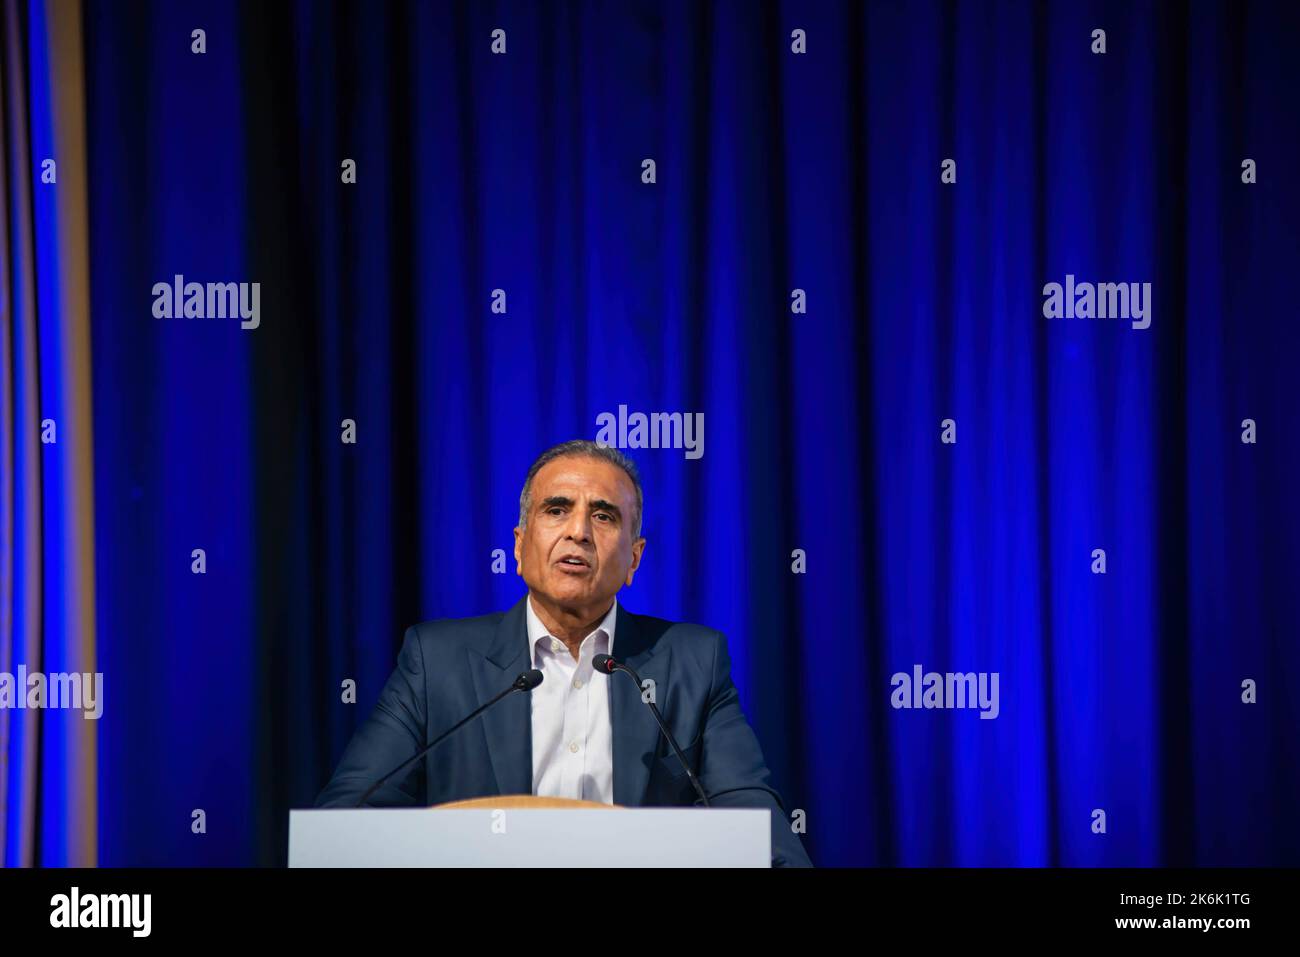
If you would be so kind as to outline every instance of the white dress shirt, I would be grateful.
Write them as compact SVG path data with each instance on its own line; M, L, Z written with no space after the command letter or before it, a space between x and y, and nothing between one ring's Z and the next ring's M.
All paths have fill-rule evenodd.
M595 673L592 662L596 653L612 654L617 606L616 600L604 618L583 641L576 661L562 641L551 635L534 610L531 594L526 603L527 630L532 666L543 672L544 681L530 692L532 745L533 795L573 798L613 804L612 731L608 682L612 676Z

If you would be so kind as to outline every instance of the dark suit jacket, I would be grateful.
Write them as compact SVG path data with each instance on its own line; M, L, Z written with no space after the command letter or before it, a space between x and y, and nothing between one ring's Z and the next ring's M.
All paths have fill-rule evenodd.
M331 780L317 798L317 807L353 806L371 785L449 727L508 686L517 675L530 668L524 597L507 612L472 618L429 621L407 629L396 668L383 689L375 709L354 734ZM629 613L619 605L613 650L643 678L655 680L656 702L714 807L763 807L771 809L773 865L812 865L773 786L755 735L745 719L731 676L725 637L716 630ZM420 806L480 796L532 793L531 709L528 694L515 693L463 728L370 797L369 806ZM698 798L629 675L611 675L613 803L626 806L691 806Z

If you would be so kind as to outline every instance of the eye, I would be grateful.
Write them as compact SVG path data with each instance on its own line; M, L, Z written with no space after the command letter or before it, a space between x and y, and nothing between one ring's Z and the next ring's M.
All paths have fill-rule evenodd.
M613 517L609 513L601 512L596 513L596 517L603 519L607 522L613 521Z

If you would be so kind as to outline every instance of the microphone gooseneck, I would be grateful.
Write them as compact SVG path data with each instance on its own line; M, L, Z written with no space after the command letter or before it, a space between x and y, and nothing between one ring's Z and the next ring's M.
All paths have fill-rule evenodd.
M682 751L654 701L641 698L648 706L658 725L684 770L693 787L705 807L710 807L709 799L686 759ZM639 676L631 667L607 654L597 654L593 660L593 666L596 671L611 675L616 671L625 673L634 680L638 689L643 689L643 683Z

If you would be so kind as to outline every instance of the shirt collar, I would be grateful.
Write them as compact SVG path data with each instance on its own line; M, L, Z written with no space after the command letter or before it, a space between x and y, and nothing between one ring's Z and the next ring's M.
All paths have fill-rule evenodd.
M531 593L525 597L527 629L531 666L537 668L537 644L541 639L551 637L546 627L534 610ZM604 617L583 641L600 631L604 631L609 641L604 653L612 655L613 651L618 603L616 599Z

